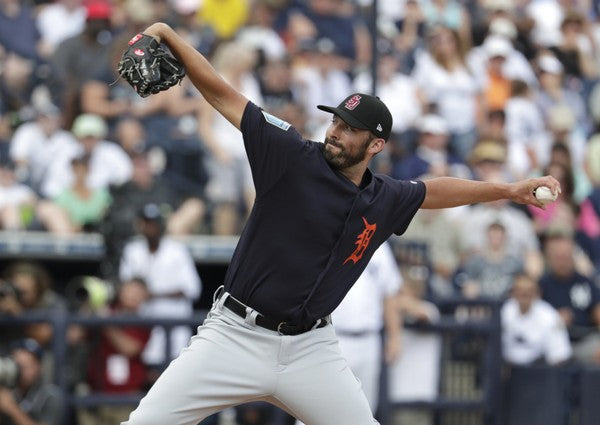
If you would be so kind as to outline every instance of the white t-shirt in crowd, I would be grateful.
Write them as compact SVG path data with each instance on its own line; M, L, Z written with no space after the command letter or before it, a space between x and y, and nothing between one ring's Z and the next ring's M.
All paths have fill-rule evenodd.
M90 154L89 171L87 182L90 187L95 189L100 188L106 188L110 185L118 186L130 180L133 172L133 166L130 158L126 153L118 144L107 141L99 141ZM42 192L45 196L54 197L58 195L61 191L70 187L74 180L71 163L71 159L82 153L83 149L79 144L76 149L69 154L62 157L53 163L42 186Z
M532 165L527 152L528 148L534 150L537 160L537 165L540 169L547 165L550 155L551 145L552 141L547 131L543 116L533 100L522 97L513 97L508 100L505 106L505 131L508 144L507 166L515 179L521 179L527 176L532 170Z
M412 75L417 85L425 94L428 101L437 104L439 115L444 118L451 132L462 133L473 130L476 125L476 119L477 95L482 91L475 77L465 66L461 66L451 71L446 70L436 62L429 53L423 52L416 56L416 63Z
M48 5L42 8L37 18L37 25L41 35L42 40L55 47L67 38L80 34L83 30L85 26L87 13L85 7L81 6L69 11L61 2Z
M189 317L193 311L193 301L199 297L201 292L201 282L192 257L185 245L167 237L163 237L157 251L153 253L149 250L147 242L144 238L136 238L126 244L124 248L119 271L119 277L122 281L136 277L140 277L145 280L152 299L143 306L142 313L149 316L158 317ZM165 346L166 341L163 328L153 328L151 338L146 347L143 356L145 361L153 364L160 363L164 360ZM182 348L186 346L191 335L190 327L175 327L173 331L171 341L172 345L171 356L176 356ZM172 293L180 291L186 296L178 298L168 297L161 298L162 294Z
M58 130L49 136L44 133L37 122L31 122L23 124L17 128L11 141L10 152L11 158L15 161L25 161L28 165L29 177L32 185L36 188L40 188L45 177L52 164L61 158L67 157L77 150L78 143L74 136L69 132L64 130Z
M399 133L415 126L417 121L421 116L421 106L418 100L417 91L417 87L413 79L401 73L397 73L392 77L390 81L379 81L377 87L377 94L393 113L393 131ZM367 93L371 93L372 81L370 72L363 72L357 76L354 81L354 85L357 92Z
M504 359L511 364L520 365L527 365L541 359L552 365L568 360L572 354L572 350L567 330L557 311L545 301L540 299L534 301L529 311L525 314L521 314L517 301L510 298L503 306L501 311L502 327L502 347Z

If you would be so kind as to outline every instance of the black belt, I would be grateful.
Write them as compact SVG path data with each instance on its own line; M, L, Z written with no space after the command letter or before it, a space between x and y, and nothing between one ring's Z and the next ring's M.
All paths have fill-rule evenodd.
M276 331L282 335L297 335L313 329L317 329L326 326L329 322L326 318L320 319L308 325L300 325L289 323L285 321L280 321L269 318L259 314L258 315L255 320L256 325L272 331ZM245 319L247 315L247 306L230 296L227 296L223 305L230 310L239 316Z

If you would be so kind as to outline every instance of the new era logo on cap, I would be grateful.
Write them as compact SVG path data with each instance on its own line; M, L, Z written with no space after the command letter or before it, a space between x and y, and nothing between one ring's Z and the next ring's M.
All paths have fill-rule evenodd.
M353 93L345 99L336 107L321 105L316 106L320 109L332 113L336 115L349 125L355 128L369 130L376 136L387 140L390 134L393 120L390 112L386 105L377 97L361 93Z

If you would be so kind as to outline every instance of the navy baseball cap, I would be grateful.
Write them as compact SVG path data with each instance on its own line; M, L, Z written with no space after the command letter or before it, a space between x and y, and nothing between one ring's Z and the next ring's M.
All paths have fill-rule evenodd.
M377 97L361 93L354 93L345 98L337 107L318 105L318 109L332 113L338 116L349 125L355 128L369 130L376 136L382 138L387 141L390 134L393 120L390 112L386 105Z
M139 214L140 217L146 220L153 221L160 221L163 219L162 212L159 206L155 202L146 204L140 209Z
M44 355L44 350L38 342L33 339L29 338L18 340L12 343L10 346L11 351L20 350L24 350L29 352L35 356L40 362Z

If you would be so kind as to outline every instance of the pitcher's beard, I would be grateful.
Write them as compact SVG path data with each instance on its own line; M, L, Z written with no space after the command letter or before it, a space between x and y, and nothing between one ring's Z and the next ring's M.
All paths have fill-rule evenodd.
M370 140L366 142L363 146L359 147L357 152L353 154L346 149L329 138L326 138L322 150L326 161L335 169L339 170L347 168L357 164L364 160ZM326 147L330 145L338 148L340 152L334 153Z

